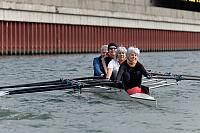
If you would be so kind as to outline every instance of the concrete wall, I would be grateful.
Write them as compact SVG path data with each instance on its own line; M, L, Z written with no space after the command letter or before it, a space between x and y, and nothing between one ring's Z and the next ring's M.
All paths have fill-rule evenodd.
M155 29L173 30L180 31L187 31L200 32L200 13L196 12L186 11L181 10L171 9L156 7L151 6L150 0L0 0L0 20L13 21L37 22L50 23L76 24L79 25L97 25L101 26L124 27L136 28Z

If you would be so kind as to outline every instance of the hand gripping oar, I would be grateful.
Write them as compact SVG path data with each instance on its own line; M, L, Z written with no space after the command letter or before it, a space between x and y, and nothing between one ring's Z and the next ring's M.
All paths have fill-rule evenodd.
M0 96L7 95L21 94L28 93L40 92L51 91L58 90L73 89L79 89L91 87L95 86L102 85L114 86L115 84L114 82L110 81L104 81L102 82L96 83L86 84L82 83L78 83L70 85L67 85L63 86L65 85L53 86L40 87L36 88L38 87L34 88L28 88L16 90L5 91L1 91L0 94Z
M0 89L12 88L27 87L42 86L52 85L56 85L65 83L66 80L69 80L67 79L59 79L61 80L57 80L42 82L33 83L21 84L17 85L5 86L0 86ZM96 76L93 76L89 77L84 77L71 79L74 80L81 80L96 79L100 79L103 77Z

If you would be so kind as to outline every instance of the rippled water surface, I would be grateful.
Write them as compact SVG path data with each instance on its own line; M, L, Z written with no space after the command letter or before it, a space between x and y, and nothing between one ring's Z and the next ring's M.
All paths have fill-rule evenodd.
M0 132L5 133L28 133L26 132L42 133L46 132L51 133L62 133L66 132L73 133L130 133L200 133L200 81L182 81L177 85L169 86L152 90L152 94L158 101L158 107L150 107L137 103L126 101L120 101L106 98L90 93L82 93L82 95L73 95L69 94L64 91L57 91L38 93L16 95L0 97ZM92 59L98 54L80 54L78 55L64 55L42 56L6 56L0 57L0 86L52 80L56 80L62 78L68 78L81 77L93 75L92 68ZM142 62L146 68L151 69L154 71L169 72L180 74L200 75L200 51L191 52L174 52L152 53L142 53L140 57L140 62Z

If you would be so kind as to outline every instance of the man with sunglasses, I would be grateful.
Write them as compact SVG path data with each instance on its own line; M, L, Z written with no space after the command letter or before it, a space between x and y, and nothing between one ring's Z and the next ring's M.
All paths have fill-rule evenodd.
M109 63L112 59L114 59L117 49L117 44L113 43L109 43L108 45L103 45L101 48L101 55L99 57L95 57L93 61L93 64L94 76L100 76L104 78L106 78L107 72L107 67Z
M117 44L113 43L109 43L108 46L108 53L106 58L105 59L106 66L108 66L109 62L113 59L114 59L116 54L117 48L118 47Z

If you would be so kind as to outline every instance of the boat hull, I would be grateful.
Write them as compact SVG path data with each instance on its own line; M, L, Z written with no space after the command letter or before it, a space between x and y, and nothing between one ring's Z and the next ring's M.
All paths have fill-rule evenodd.
M99 95L103 95L102 96L110 98L119 100L132 101L137 102L150 106L157 106L157 102L155 98L147 94L140 93L136 93L131 95L127 94L128 93L124 90L116 88L108 87L110 88L106 87L96 86L93 90L92 88L90 92L95 93Z

